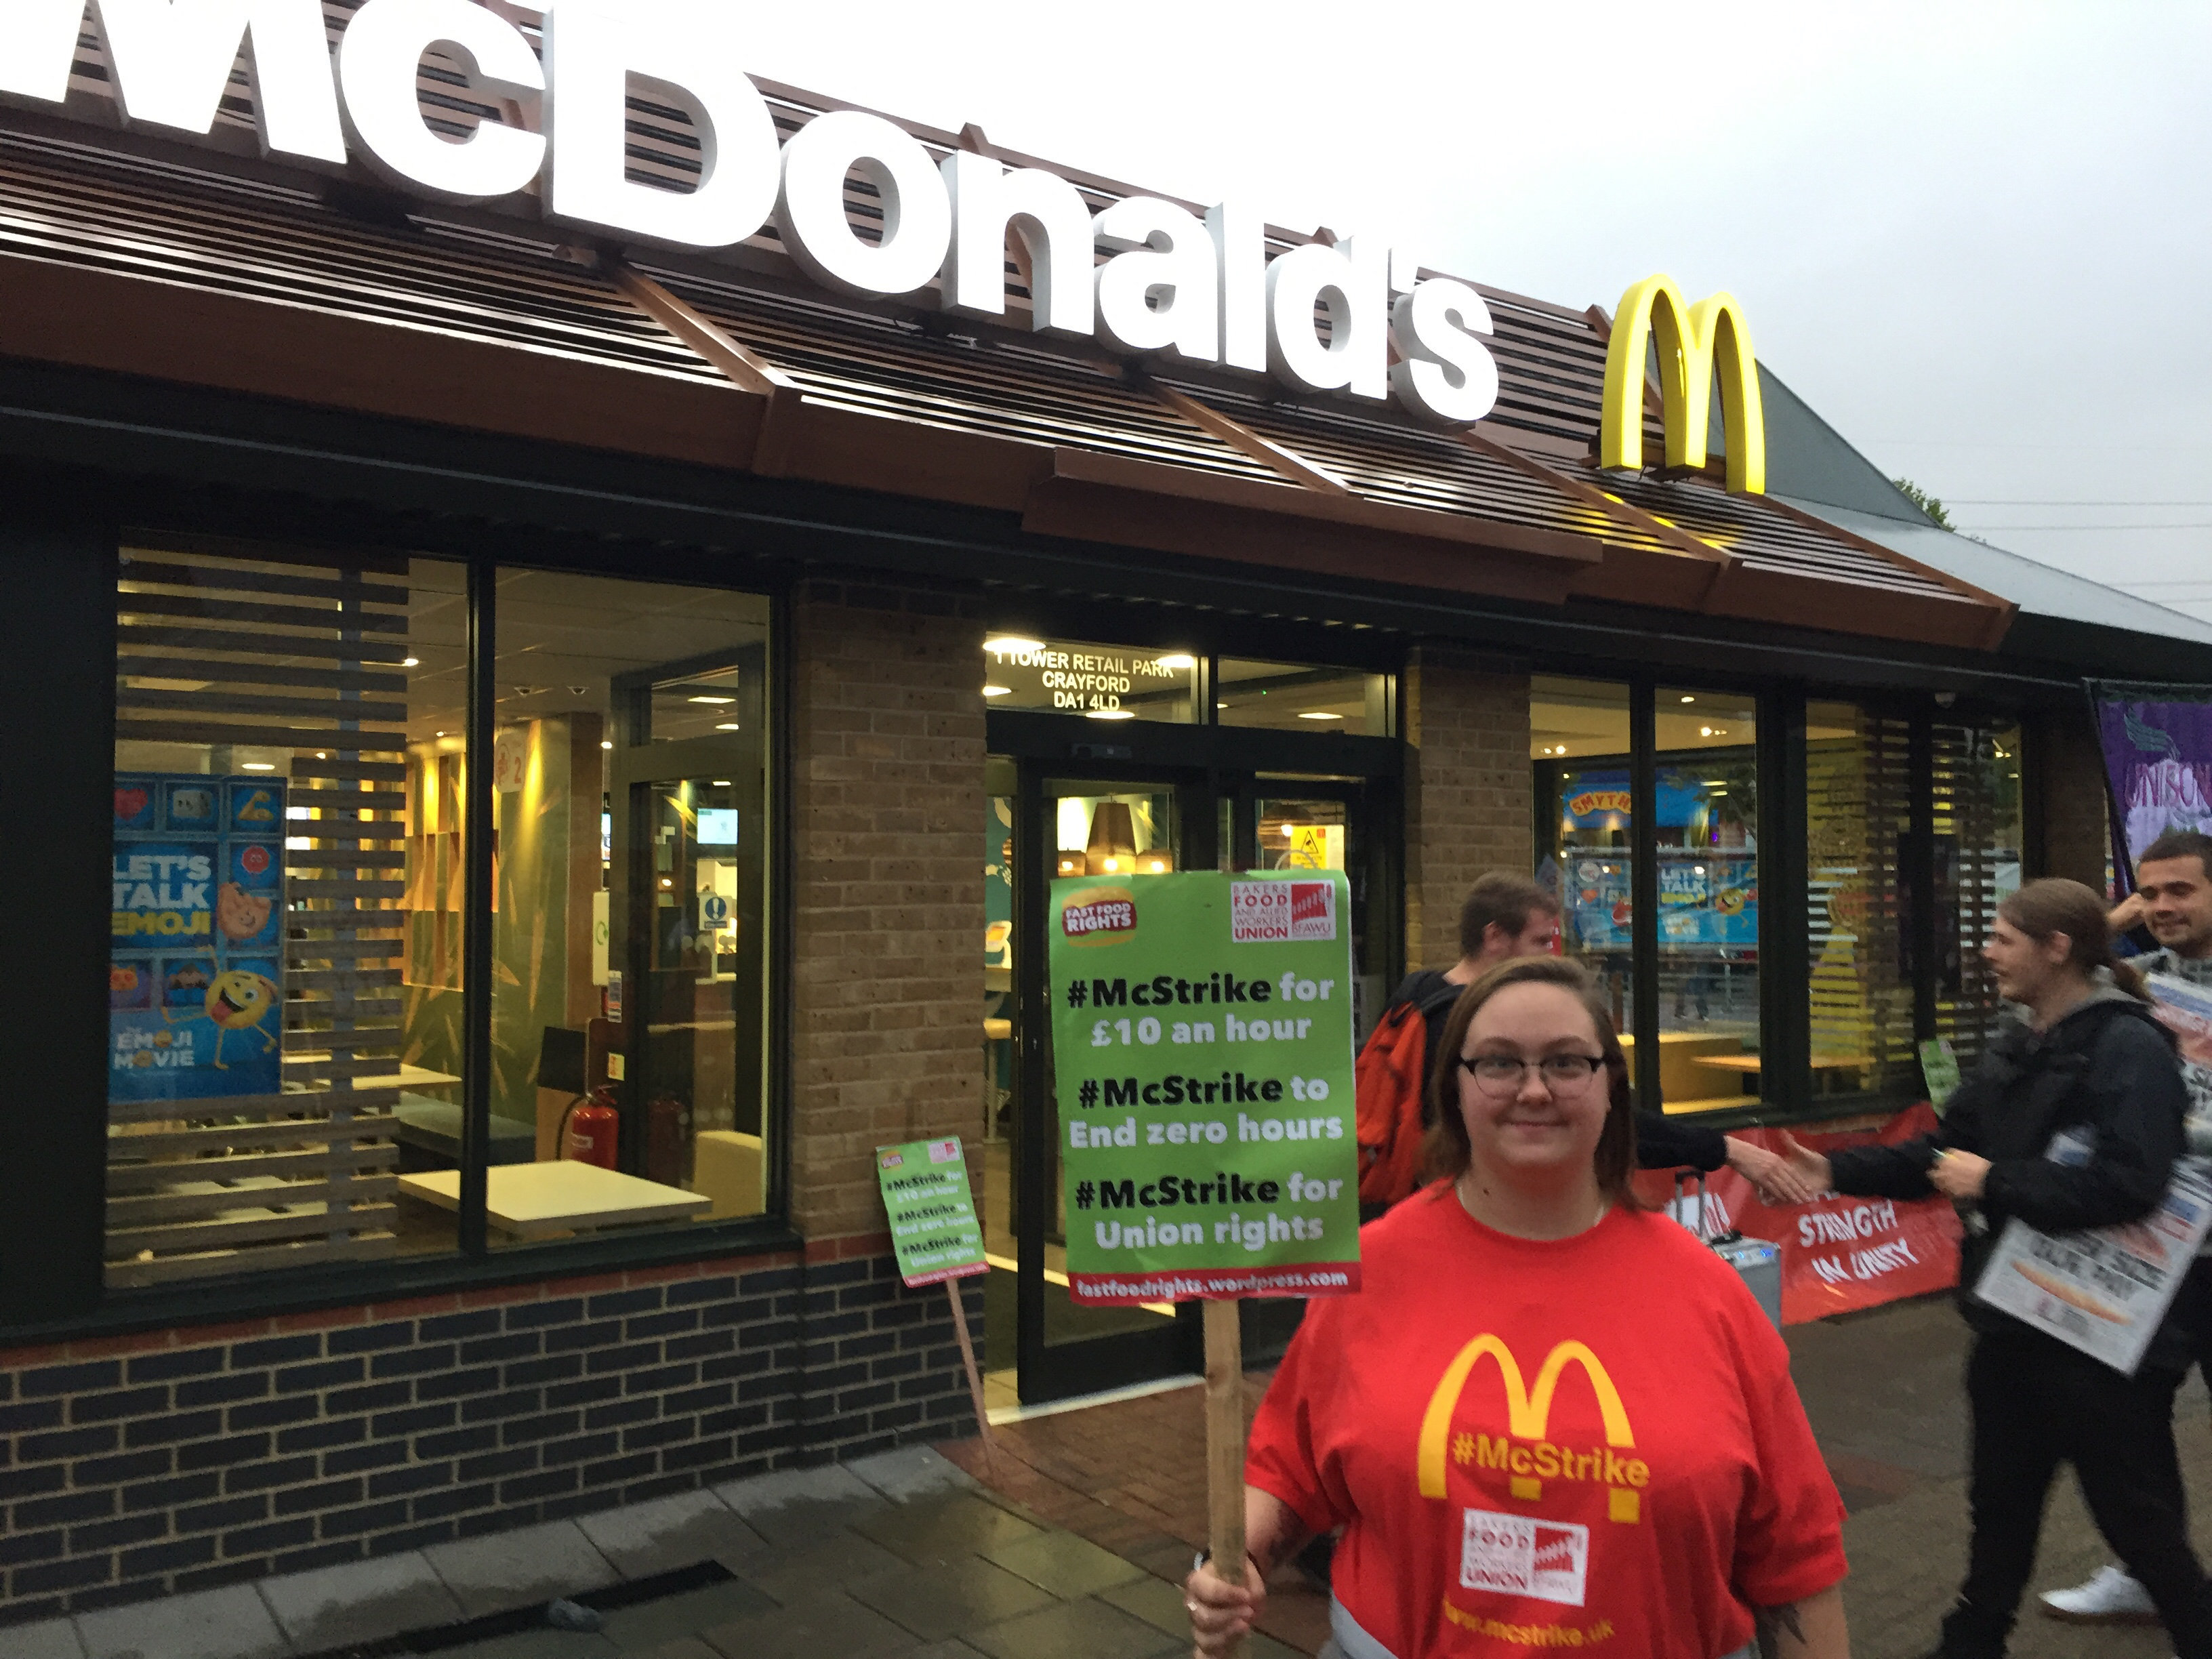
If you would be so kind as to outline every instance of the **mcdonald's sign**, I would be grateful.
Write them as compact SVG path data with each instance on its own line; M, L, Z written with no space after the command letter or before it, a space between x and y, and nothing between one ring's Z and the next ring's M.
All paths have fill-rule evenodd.
M1540 1502L1547 1480L1604 1484L1608 1489L1608 1515L1613 1522L1633 1523L1640 1519L1642 1490L1650 1483L1650 1465L1632 1455L1635 1439L1626 1410L1606 1367L1589 1346L1575 1340L1559 1343L1547 1353L1530 1390L1511 1349L1498 1336L1486 1333L1467 1344L1446 1368L1425 1412L1417 1449L1417 1486L1423 1498L1445 1498L1447 1469L1450 1462L1504 1472L1513 1498ZM1554 1443L1548 1437L1550 1413L1561 1378L1569 1364L1580 1364L1595 1395L1604 1432L1604 1444L1577 1448ZM1507 1406L1507 1436L1450 1432L1451 1419L1474 1370L1486 1355L1496 1361Z
M1643 459L1645 373L1650 342L1656 331L1667 467L1698 469L1707 462L1713 374L1717 369L1727 442L1727 488L1732 493L1765 493L1765 434L1756 360L1741 304L1729 293L1717 293L1691 306L1672 278L1659 274L1632 285L1622 296L1609 338L1601 415L1599 465L1605 469L1641 470Z

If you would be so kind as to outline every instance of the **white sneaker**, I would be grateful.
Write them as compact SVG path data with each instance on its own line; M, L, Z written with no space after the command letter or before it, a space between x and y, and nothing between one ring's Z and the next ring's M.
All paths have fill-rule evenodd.
M2045 1592L2039 1597L2044 1615L2065 1622L2097 1625L2154 1624L2160 1621L2152 1601L2141 1584L2119 1566L2104 1566L2087 1583L2072 1588Z

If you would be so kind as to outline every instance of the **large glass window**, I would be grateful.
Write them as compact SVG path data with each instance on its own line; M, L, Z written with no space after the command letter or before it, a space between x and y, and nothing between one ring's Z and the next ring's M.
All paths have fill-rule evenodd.
M451 1217L413 1211L394 1196L398 1173L416 1160L458 1154L460 1127L460 890L466 835L459 741L466 676L466 584L461 567L422 559L285 552L248 557L126 548L120 565L108 1090L107 1281L141 1287L212 1274L453 1249Z
M495 843L489 1216L495 1246L620 1226L755 1215L765 1207L767 1060L764 985L769 872L767 602L750 596L672 585L508 569L499 574L495 610L497 699L493 768ZM435 1204L449 1177L401 1184Z
M1910 725L1905 719L1849 702L1813 702L1807 708L1807 936L1809 976L1806 996L1814 1094L1901 1091L1917 1087L1914 1003L1905 876L1910 857L1911 809Z
M1383 736L1389 735L1386 676L1304 665L1223 658L1218 661L1215 690L1216 718L1222 726Z
M1633 849L1629 690L1622 684L1536 675L1531 684L1530 749L1537 817L1536 875L1562 901L1561 949L1582 960L1598 980L1612 1006L1615 1025L1625 1036L1632 1031L1633 1003Z
M1656 799L1655 834L1659 906L1659 1030L1662 1106L1670 1112L1742 1106L1760 1093L1757 707L1747 694L1662 687L1655 693Z

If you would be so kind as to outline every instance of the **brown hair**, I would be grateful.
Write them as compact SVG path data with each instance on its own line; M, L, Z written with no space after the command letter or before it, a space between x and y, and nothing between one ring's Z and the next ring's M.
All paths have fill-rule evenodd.
M1997 915L2010 926L2039 944L2060 933L2069 940L2069 962L2090 975L2100 969L2107 970L2121 989L2142 1000L2149 1000L2139 970L2112 955L2105 902L2087 885L2067 878L2046 878L2029 882L1999 903Z
M2160 835L2137 856L2137 867L2147 862L2194 857L2198 860L2203 875L2212 879L2212 836L2200 831L2180 829L2169 829Z
M1605 1000L1588 973L1576 961L1552 956L1507 959L1489 969L1463 990L1447 1018L1437 1053L1431 1058L1428 1090L1432 1121L1424 1144L1424 1164L1431 1180L1455 1180L1467 1170L1473 1154L1458 1096L1459 1062L1468 1032L1478 1011L1498 992L1511 985L1530 983L1559 986L1577 997L1589 1014L1602 1054L1608 1084L1609 1108L1594 1156L1594 1170L1600 1190L1614 1206L1638 1206L1630 1185L1637 1164L1633 1100L1627 1065Z
M1459 927L1462 957L1479 957L1484 947L1488 927L1496 923L1516 937L1524 931L1533 913L1553 917L1561 913L1559 899L1551 890L1533 878L1497 870L1478 878L1462 906Z

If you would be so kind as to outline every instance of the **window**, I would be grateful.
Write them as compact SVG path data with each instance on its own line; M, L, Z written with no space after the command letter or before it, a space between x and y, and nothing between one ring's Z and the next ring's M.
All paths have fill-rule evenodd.
M459 906L464 823L459 737L466 664L465 578L461 567L416 558L273 552L250 557L126 548L119 574L108 1112L107 1282L140 1287L222 1273L453 1249L451 1218L410 1212L394 1197L398 1174L416 1160L459 1152L460 1069Z
M1135 720L1189 723L1197 720L1200 659L1190 653L1152 651L1128 647L997 635L985 640L983 693L988 708L1068 714L1106 722Z
M1215 688L1216 718L1220 726L1388 736L1390 730L1386 693L1388 676L1325 667L1224 658L1219 660Z
M1561 948L1584 963L1607 996L1618 1030L1630 1034L1633 1018L1633 848L1630 752L1632 746L1628 687L1621 684L1539 676L1531 680L1530 750L1537 816L1537 878L1561 897Z
M767 603L754 597L674 585L503 569L495 602L496 710L493 765L496 863L492 942L489 1237L495 1247L605 1227L750 1216L765 1208L767 1157L766 932L769 920Z
M1656 787L1655 847L1658 875L1658 965L1662 1102L1669 1112L1747 1105L1760 1095L1760 975L1759 972L1757 722L1756 700L1743 694L1662 687L1655 692Z
M2002 1004L1980 950L1994 923L1996 907L2021 885L2024 823L2021 785L2021 731L2016 723L1984 724L1939 720L1933 726L1935 958L1937 1034L1950 1040L1960 1061L1970 1066L1995 1030Z
M1812 702L1807 708L1807 937L1809 979L1806 998L1814 1094L1899 1091L1917 1087L1913 992L1903 872L1908 864L1911 811L1910 726L1905 720L1848 702Z

